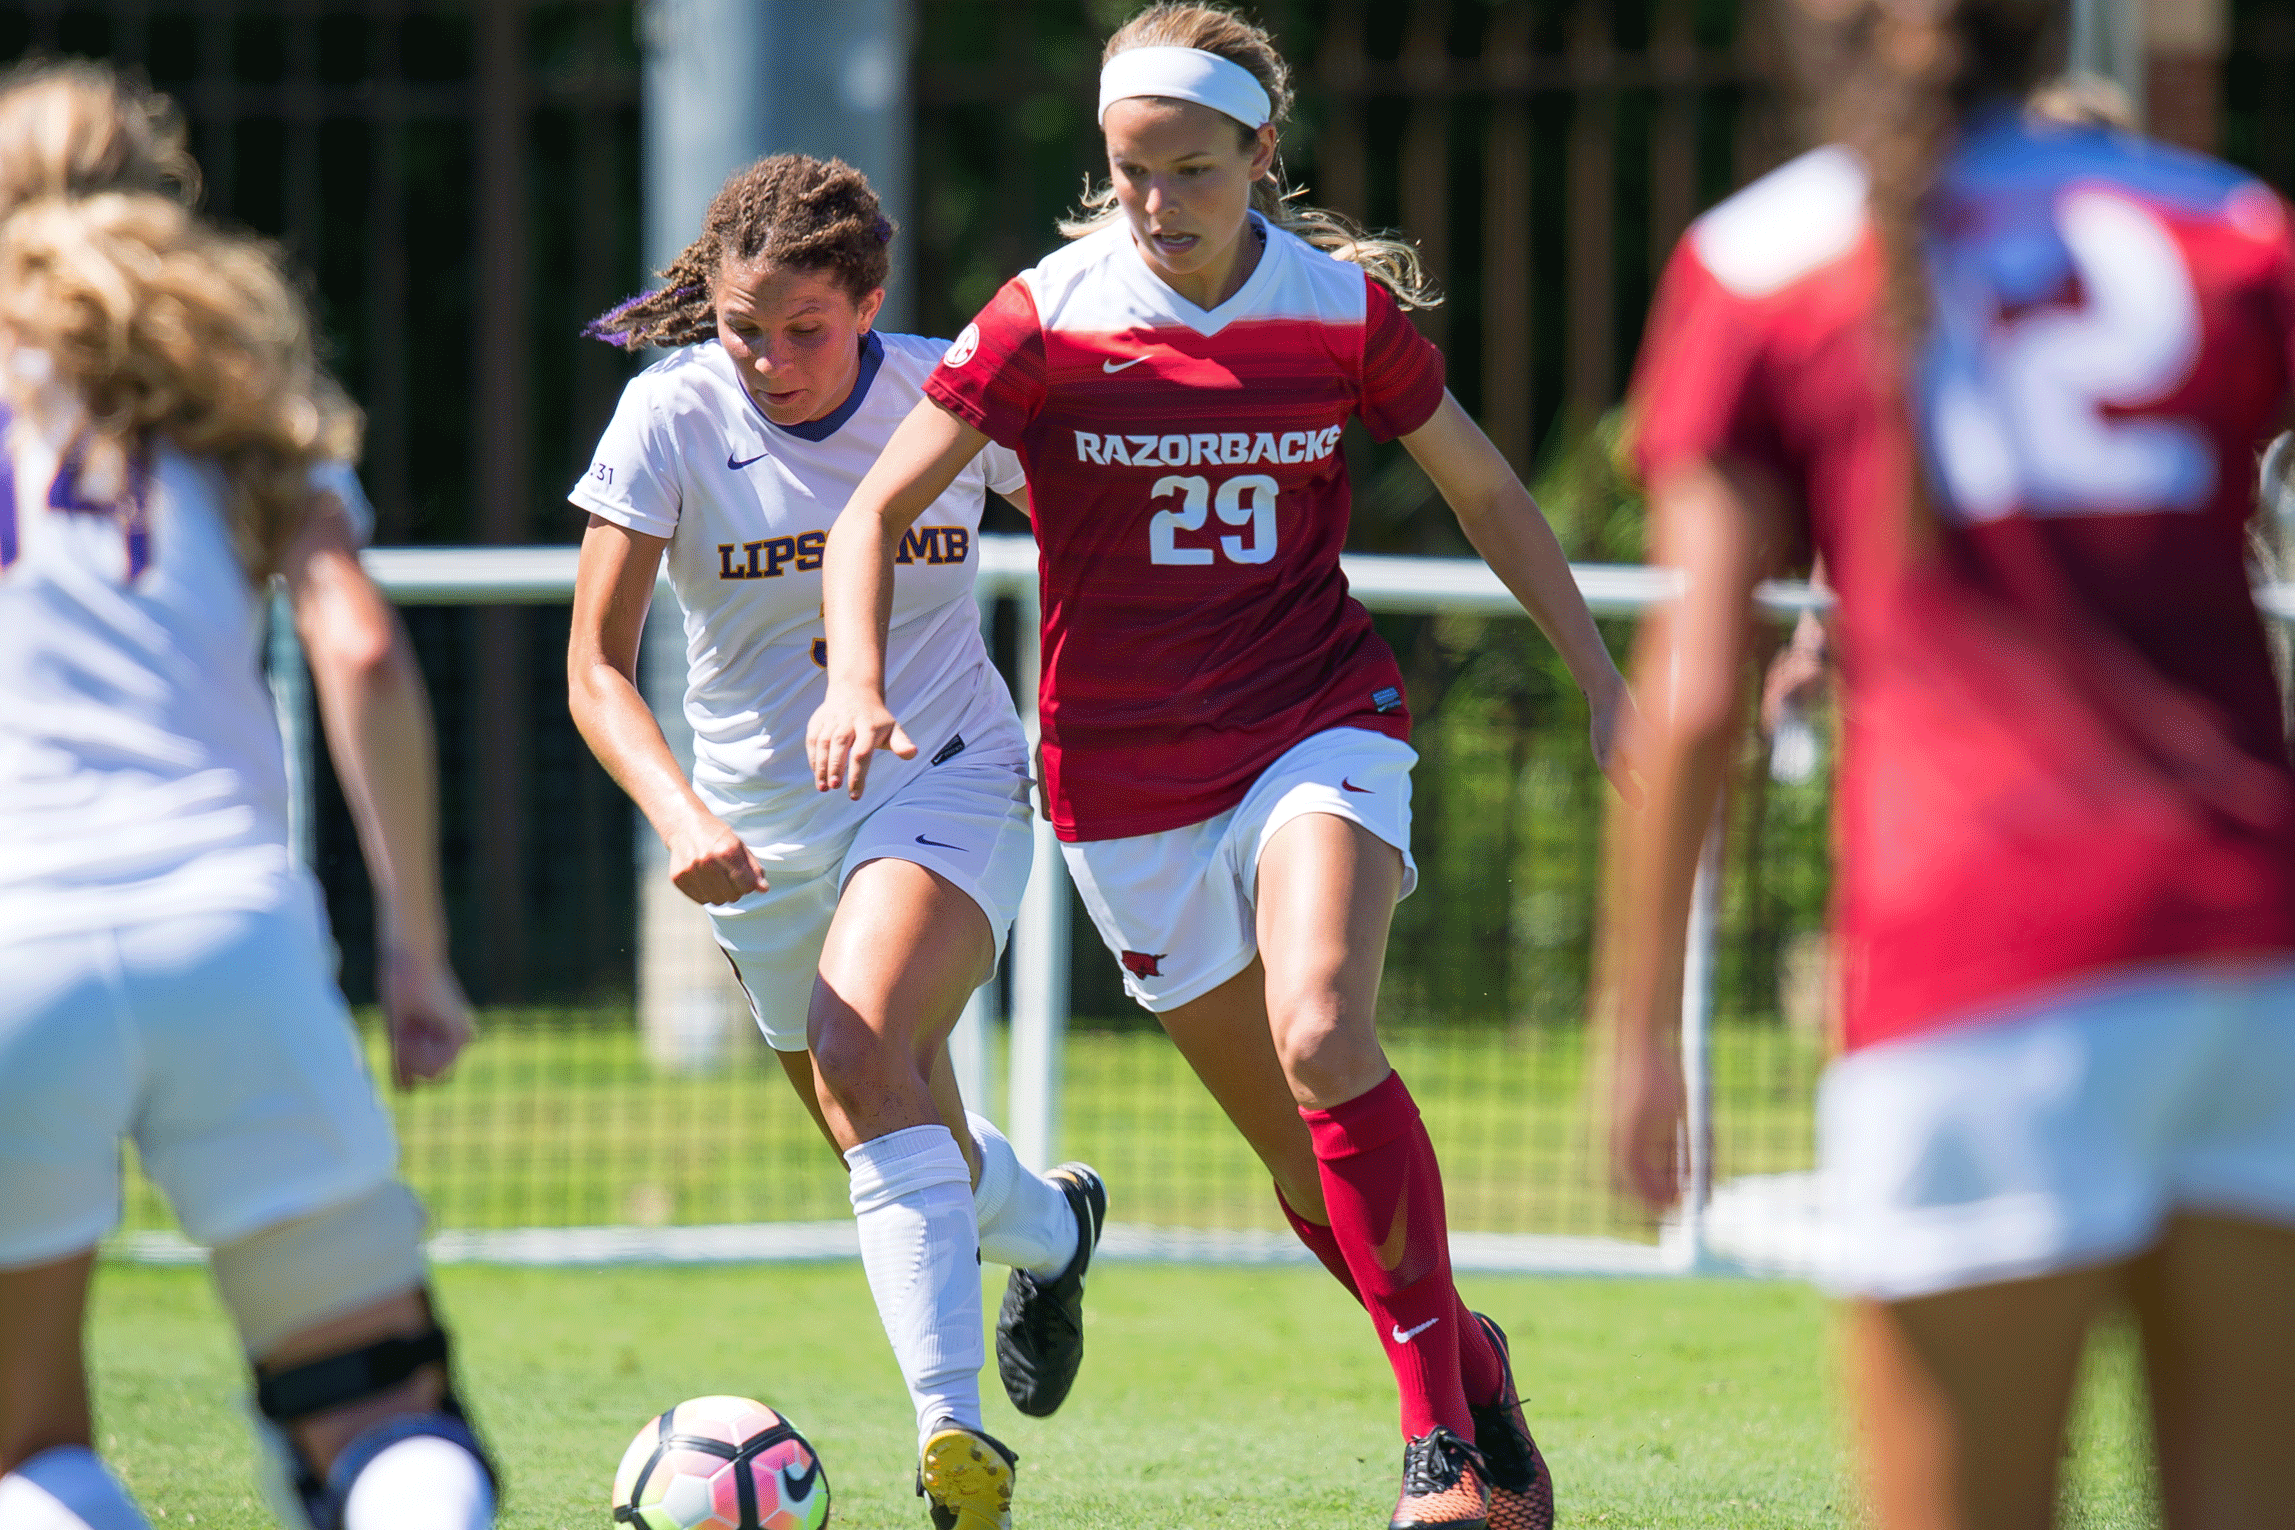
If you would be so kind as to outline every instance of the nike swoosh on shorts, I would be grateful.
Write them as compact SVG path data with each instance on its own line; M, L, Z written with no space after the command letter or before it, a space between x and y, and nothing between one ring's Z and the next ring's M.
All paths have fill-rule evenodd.
M946 848L960 852L965 848L929 840L920 834L914 837L916 843L939 848Z

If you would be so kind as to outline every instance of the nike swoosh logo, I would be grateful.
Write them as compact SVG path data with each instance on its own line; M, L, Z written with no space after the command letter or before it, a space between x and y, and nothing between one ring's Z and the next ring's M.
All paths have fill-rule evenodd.
M816 1456L809 1463L803 1474L794 1473L790 1467L782 1468L780 1474L786 1502L801 1503L810 1497L822 1470Z
M1438 1315L1406 1331L1398 1323L1392 1326L1392 1339L1399 1344L1408 1342L1417 1335L1425 1331L1441 1321Z
M1343 791L1361 794L1374 794L1374 789L1356 786L1348 779L1343 776L1341 784Z
M1408 1187L1407 1182L1398 1195L1387 1236L1373 1252L1382 1269L1391 1272L1399 1268L1405 1257L1407 1248Z
M1120 363L1110 360L1103 360L1103 372L1109 374L1118 373L1149 359L1145 354Z
M939 848L946 848L962 852L962 847L929 840L920 834L914 837L916 843Z
M750 458L738 460L729 452L726 466L731 470L738 471L762 459L770 453L762 452Z

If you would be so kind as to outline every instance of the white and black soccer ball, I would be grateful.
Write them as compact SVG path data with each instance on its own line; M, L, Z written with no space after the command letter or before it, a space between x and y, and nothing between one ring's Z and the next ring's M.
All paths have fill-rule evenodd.
M614 1522L644 1530L823 1530L830 1515L830 1486L816 1451L791 1423L766 1405L743 1397L709 1396L682 1402L645 1425L625 1453L612 1485Z

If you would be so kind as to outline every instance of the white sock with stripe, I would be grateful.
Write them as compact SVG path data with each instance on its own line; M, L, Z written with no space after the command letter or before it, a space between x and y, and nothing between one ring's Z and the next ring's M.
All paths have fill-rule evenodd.
M927 1431L944 1418L976 1430L983 1426L978 1377L986 1358L979 1273L979 1238L968 1166L950 1130L938 1124L903 1129L864 1143L845 1153L864 1266L885 1330L916 1409L920 1446Z
M50 1448L34 1456L0 1478L0 1525L9 1530L149 1530L148 1523L122 1486L90 1448L75 1445Z
M976 1112L967 1112L967 1120L983 1161L980 1181L974 1192L982 1258L1049 1279L1065 1270L1077 1251L1080 1234L1075 1215L1065 1193L1054 1183L1028 1171L1019 1161L1009 1141L994 1124Z

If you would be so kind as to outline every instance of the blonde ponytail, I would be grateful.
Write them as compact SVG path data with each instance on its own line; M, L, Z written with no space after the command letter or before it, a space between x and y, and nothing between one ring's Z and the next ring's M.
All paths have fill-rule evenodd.
M235 547L251 580L273 573L308 512L310 470L317 461L356 459L361 425L358 410L316 364L307 312L268 244L210 227L169 197L115 192L72 200L51 197L28 204L0 224L0 357L0 388L11 407L33 416L56 408L59 390L74 401L89 481L121 483L157 438L220 466L228 486L227 514ZM17 363L44 357L44 369Z
M1279 156L1272 176L1253 185L1251 206L1268 222L1337 257L1356 263L1391 292L1405 310L1437 307L1443 299L1413 243L1391 234L1366 232L1343 215L1304 203L1305 189L1284 185ZM1191 48L1218 55L1249 71L1266 91L1278 134L1295 101L1286 64L1267 30L1222 7L1208 4L1158 3L1136 14L1110 37L1103 51L1102 64L1133 48L1156 46ZM1120 218L1113 183L1095 186L1088 179L1077 212L1059 223L1060 233L1072 239L1092 234Z

